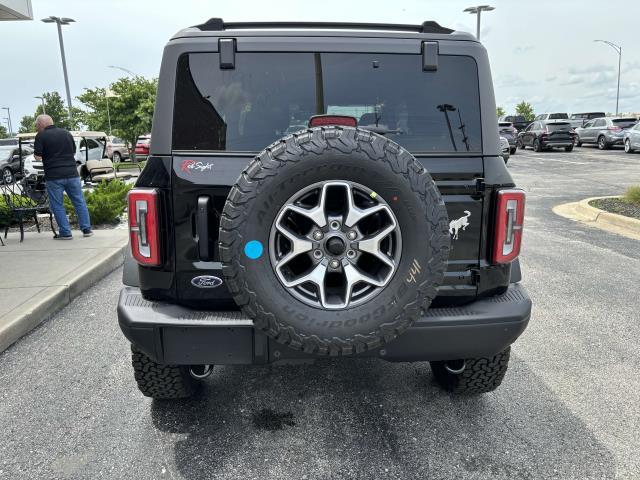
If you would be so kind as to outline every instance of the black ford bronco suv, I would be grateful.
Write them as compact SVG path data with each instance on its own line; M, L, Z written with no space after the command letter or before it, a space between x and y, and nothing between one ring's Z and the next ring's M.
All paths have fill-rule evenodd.
M437 382L453 393L482 393L496 389L505 375L511 346L528 324L532 304L520 281L519 257L525 202L523 191L516 189L500 155L495 102L488 58L484 47L471 36L427 21L421 25L299 23L226 23L216 18L177 33L164 48L148 162L129 196L130 254L126 262L118 310L120 327L132 345L135 378L142 393L155 398L188 398L216 364L261 364L327 357L376 357L390 361L430 361Z

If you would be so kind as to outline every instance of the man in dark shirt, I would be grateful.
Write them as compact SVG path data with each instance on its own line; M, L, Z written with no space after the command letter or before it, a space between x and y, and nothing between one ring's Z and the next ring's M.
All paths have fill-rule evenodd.
M74 207L83 236L88 237L93 235L89 214L82 192L82 188L76 165L75 155L76 147L73 137L67 130L55 126L51 117L47 115L39 115L36 120L36 129L38 133L35 138L34 147L34 158L43 162L46 184L50 206L59 227L59 233L53 239L62 240L69 240L73 238L63 202L63 194L66 192Z

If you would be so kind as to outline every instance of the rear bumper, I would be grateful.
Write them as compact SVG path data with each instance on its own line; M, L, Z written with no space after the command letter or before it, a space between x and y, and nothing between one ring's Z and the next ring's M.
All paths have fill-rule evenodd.
M569 140L555 141L542 141L541 144L543 148L560 147L566 147L573 146L574 144L574 140L572 139L567 139Z
M138 288L124 287L121 292L117 311L120 327L129 341L159 363L176 364L260 364L297 359L311 359L316 357L289 348L275 342L253 328L253 322L238 311L197 311L176 305L144 300ZM397 339L381 348L361 355L365 357L378 357L391 361L428 361L491 356L503 350L517 339L527 326L531 311L531 301L524 287L519 284L512 284L504 295L485 298L460 307L448 308L432 308L407 331Z

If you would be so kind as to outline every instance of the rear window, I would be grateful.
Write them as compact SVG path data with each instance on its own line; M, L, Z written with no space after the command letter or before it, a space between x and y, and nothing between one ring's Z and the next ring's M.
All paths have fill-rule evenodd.
M473 58L461 56L440 56L437 72L423 72L421 55L324 53L237 53L235 69L220 70L218 53L194 53L181 56L178 63L173 124L173 150L259 151L288 132L296 131L307 124L310 117L317 114L337 114L355 116L359 126L381 133L413 152L479 152L481 148L481 127L477 67Z
M593 119L603 117L604 117L607 115L603 112L595 112L587 114L587 118L589 119Z
M571 125L569 123L561 122L558 122L554 123L550 123L546 124L547 130L551 132L558 131L562 131L569 130L571 129Z
M551 113L548 118L551 119L567 119L569 118L567 114L565 113Z
M499 122L499 127L511 127L512 125L512 123L510 122Z
M621 128L627 128L632 126L636 124L637 120L633 118L627 118L625 119L616 119L612 120L613 124L620 127Z

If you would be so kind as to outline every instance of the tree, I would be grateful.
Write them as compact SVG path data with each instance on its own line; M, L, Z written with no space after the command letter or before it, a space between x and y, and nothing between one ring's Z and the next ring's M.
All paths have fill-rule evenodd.
M535 116L533 108L528 102L522 101L516 107L516 114L524 117L528 121L533 121Z
M157 86L157 79L148 79L138 76L134 78L126 77L119 79L109 87L110 95L108 99L112 130L113 134L127 140L131 145L135 145L138 136L150 132L155 102ZM79 114L79 119L91 129L109 131L107 108L107 88L97 87L92 89L85 89L83 93L77 97L88 109Z
M69 120L68 110L65 106L63 99L56 90L51 92L45 92L41 95L44 98L46 114L52 117L55 125L70 130L77 130L79 125L78 116L80 110L74 107L73 112L74 116L73 120ZM19 130L20 133L35 132L35 120L37 116L43 113L43 108L41 103L36 108L34 115L25 115L21 120Z
M35 130L35 118L37 118L33 115L27 115L23 116L20 122L20 126L18 132L21 133L25 133L34 132Z
M496 114L498 118L499 118L506 115L506 113L503 107L497 107L496 110Z
M8 134L7 130L4 126L0 125L0 139L5 138L7 138Z

